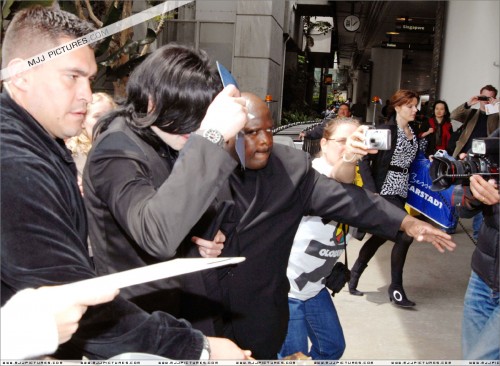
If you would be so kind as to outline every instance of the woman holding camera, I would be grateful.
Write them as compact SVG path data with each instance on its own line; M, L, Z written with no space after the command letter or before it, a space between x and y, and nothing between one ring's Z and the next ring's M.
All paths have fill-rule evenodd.
M391 146L389 150L380 151L374 155L367 155L360 161L360 173L363 180L364 188L379 194L398 207L404 209L407 197L410 165L416 157L418 146L417 139L409 123L415 119L419 97L414 91L406 90L399 90L390 98L391 104L396 113L389 120L387 124L379 127L391 130ZM389 299L397 305L404 307L412 307L416 304L408 299L403 288L403 268L408 251L413 239L400 230L396 239L391 256L391 284L389 288ZM380 246L386 242L384 238L374 235L362 246L357 260L351 270L351 279L349 283L349 292L353 295L362 296L363 292L357 290L359 278Z
M287 335L279 355L280 359L300 351L314 359L336 360L341 357L345 349L345 342L342 328L334 305L325 284L325 277L329 276L333 267L345 249L347 232L342 226L333 221L324 223L319 216L304 216L295 235L286 273L290 283L290 291L288 295L289 318ZM368 152L375 153L377 150L367 150L363 143L365 126L360 126L356 119L346 117L340 117L326 122L320 143L321 149L320 157L313 160L312 165L318 172L345 183L353 183L357 160ZM308 337L312 345L309 352Z

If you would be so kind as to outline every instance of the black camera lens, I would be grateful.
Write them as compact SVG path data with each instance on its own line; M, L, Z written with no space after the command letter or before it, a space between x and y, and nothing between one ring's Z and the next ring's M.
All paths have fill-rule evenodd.
M486 178L493 176L498 172L486 158L473 156L461 161L454 161L441 157L435 157L431 164L429 173L432 180L431 191L440 191L448 188L452 185L456 185L460 184L465 186L469 185L469 177L475 174L479 174Z
M430 168L430 174L432 181L431 191L440 191L446 189L452 185L469 185L469 177L474 174L482 173L482 165L480 160L474 159L459 161L454 161L441 157L436 157L435 156Z
M450 157L438 156L435 155L431 164L429 173L432 180L431 191L440 191L448 188L452 185L469 185L469 177L477 173L487 180L493 178L498 182L499 172L499 146L500 138L496 137L488 138L475 139L474 141L479 140L485 141L483 151L475 153L469 153L464 160L458 161Z

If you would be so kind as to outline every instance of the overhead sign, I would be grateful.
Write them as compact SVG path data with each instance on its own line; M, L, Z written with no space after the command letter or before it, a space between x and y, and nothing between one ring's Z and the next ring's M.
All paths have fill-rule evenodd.
M381 45L382 48L402 49L423 50L432 51L433 49L433 44L421 44L415 43L393 42L388 42L384 41Z
M399 32L421 33L427 33L431 34L434 33L434 24L420 23L410 23L404 22L406 23L396 23L395 30Z

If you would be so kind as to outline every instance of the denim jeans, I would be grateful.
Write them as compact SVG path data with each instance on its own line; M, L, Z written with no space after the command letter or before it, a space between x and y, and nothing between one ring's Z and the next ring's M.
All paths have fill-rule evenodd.
M320 360L338 360L342 355L345 349L345 341L343 331L335 308L331 297L327 289L325 288L314 297L305 301L300 300L293 298L288 299L290 314L287 336L278 357L280 359L284 357L295 353L299 351L313 359ZM310 352L308 345L308 337L311 341L312 345Z
M462 328L462 345L463 359L468 360L498 360L500 357L500 313L499 292L494 291L473 271L472 271L467 290L465 295Z
M472 224L473 230L473 239L477 241L479 233L479 231L482 225L483 221L483 216L482 212L478 212L474 217L473 215L473 220Z

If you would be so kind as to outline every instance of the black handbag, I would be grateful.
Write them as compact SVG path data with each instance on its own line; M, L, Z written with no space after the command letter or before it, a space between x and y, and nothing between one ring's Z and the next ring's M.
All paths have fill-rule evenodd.
M341 262L337 261L333 267L331 272L325 279L325 286L332 291L331 297L334 297L336 293L340 292L349 281L351 276L350 271L348 267L347 250L347 244L346 239L347 233L345 230L345 234L343 237L345 247L344 251L345 259L345 264ZM343 224L344 226L344 231L347 226Z

